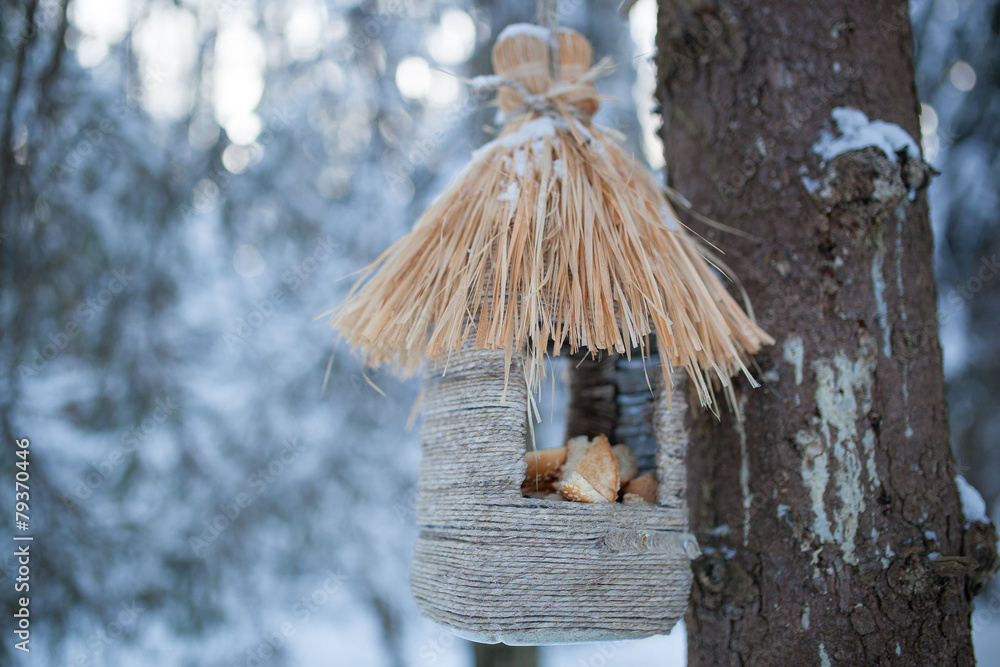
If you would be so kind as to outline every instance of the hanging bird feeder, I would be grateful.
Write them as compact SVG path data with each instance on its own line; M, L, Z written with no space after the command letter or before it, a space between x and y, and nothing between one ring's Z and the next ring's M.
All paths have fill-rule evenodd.
M725 290L696 241L680 224L655 177L622 149L617 136L591 120L602 100L593 84L603 65L593 66L591 44L579 33L519 25L504 30L492 50L495 75L484 82L495 88L505 124L498 138L475 152L470 163L403 238L389 248L367 270L330 322L371 366L389 364L406 375L424 367L417 542L411 573L412 590L424 615L474 641L530 644L636 638L668 632L685 610L691 579L690 560L700 552L687 527L684 460L688 388L704 407L715 408L714 386L731 393L730 379L763 344L773 343ZM530 428L549 356L572 357L566 447L534 451ZM648 375L658 358L662 371Z

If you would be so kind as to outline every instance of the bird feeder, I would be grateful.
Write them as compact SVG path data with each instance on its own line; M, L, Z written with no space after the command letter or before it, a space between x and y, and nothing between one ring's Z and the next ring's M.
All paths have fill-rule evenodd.
M622 149L616 133L592 121L602 99L593 85L604 64L593 65L591 44L580 33L517 25L502 32L492 51L495 75L479 82L494 88L505 123L498 138L475 152L469 165L404 236L369 267L330 322L370 365L390 364L406 375L423 367L421 458L416 520L419 531L411 572L412 591L423 614L466 638L487 643L531 644L637 638L668 632L686 608L691 579L690 561L700 550L688 530L684 490L687 395L713 409L715 385L731 392L730 376L746 370L745 359L771 340L726 292L694 237L685 230L652 174ZM639 470L648 469L656 491L650 502L578 502L525 495L526 457L533 445L529 427L550 356L570 355L568 436L605 436L633 448Z

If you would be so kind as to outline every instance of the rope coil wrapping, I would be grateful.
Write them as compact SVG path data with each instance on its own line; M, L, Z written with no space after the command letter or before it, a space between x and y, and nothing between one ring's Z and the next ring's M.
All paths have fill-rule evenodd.
M522 383L510 383L507 406L496 401L504 387L504 352L476 350L470 341L445 375L428 370L424 378L424 419L420 435L422 453L416 521L419 532L411 569L411 585L417 603L424 615L468 639L485 643L530 644L639 638L668 632L685 611L692 577L689 560L699 554L695 538L687 532L683 458L687 440L683 386L676 387L672 408L661 386L657 388L653 427L660 446L656 460L659 504L590 504L522 498L519 486L525 475L526 389ZM515 356L514 369L519 372L521 360Z

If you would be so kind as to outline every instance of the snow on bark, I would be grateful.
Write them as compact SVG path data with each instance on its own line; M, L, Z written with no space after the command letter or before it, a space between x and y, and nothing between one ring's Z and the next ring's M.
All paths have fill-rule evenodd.
M826 162L848 151L874 146L880 149L890 160L895 160L898 153L903 152L910 158L919 159L920 155L919 147L912 137L898 125L879 120L871 121L862 111L847 107L837 107L830 112L840 134L836 137L828 130L823 131L818 141L813 144L812 150Z
M961 475L956 475L955 481L958 488L961 500L963 514L967 522L971 523L976 521L987 523L989 520L986 513L986 503L976 488L969 484L965 478Z

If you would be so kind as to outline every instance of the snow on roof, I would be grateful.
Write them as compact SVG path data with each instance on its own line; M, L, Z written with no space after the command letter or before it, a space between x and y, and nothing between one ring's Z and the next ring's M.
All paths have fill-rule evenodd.
M525 23L509 24L498 36L497 41L501 41L505 39L521 35L527 35L536 37L548 43L551 41L550 31L535 24Z
M554 137L556 132L556 121L550 117L543 116L527 122L514 132L508 135L502 136L485 144L473 152L470 164L475 162L498 147L512 148L527 144L545 137Z

